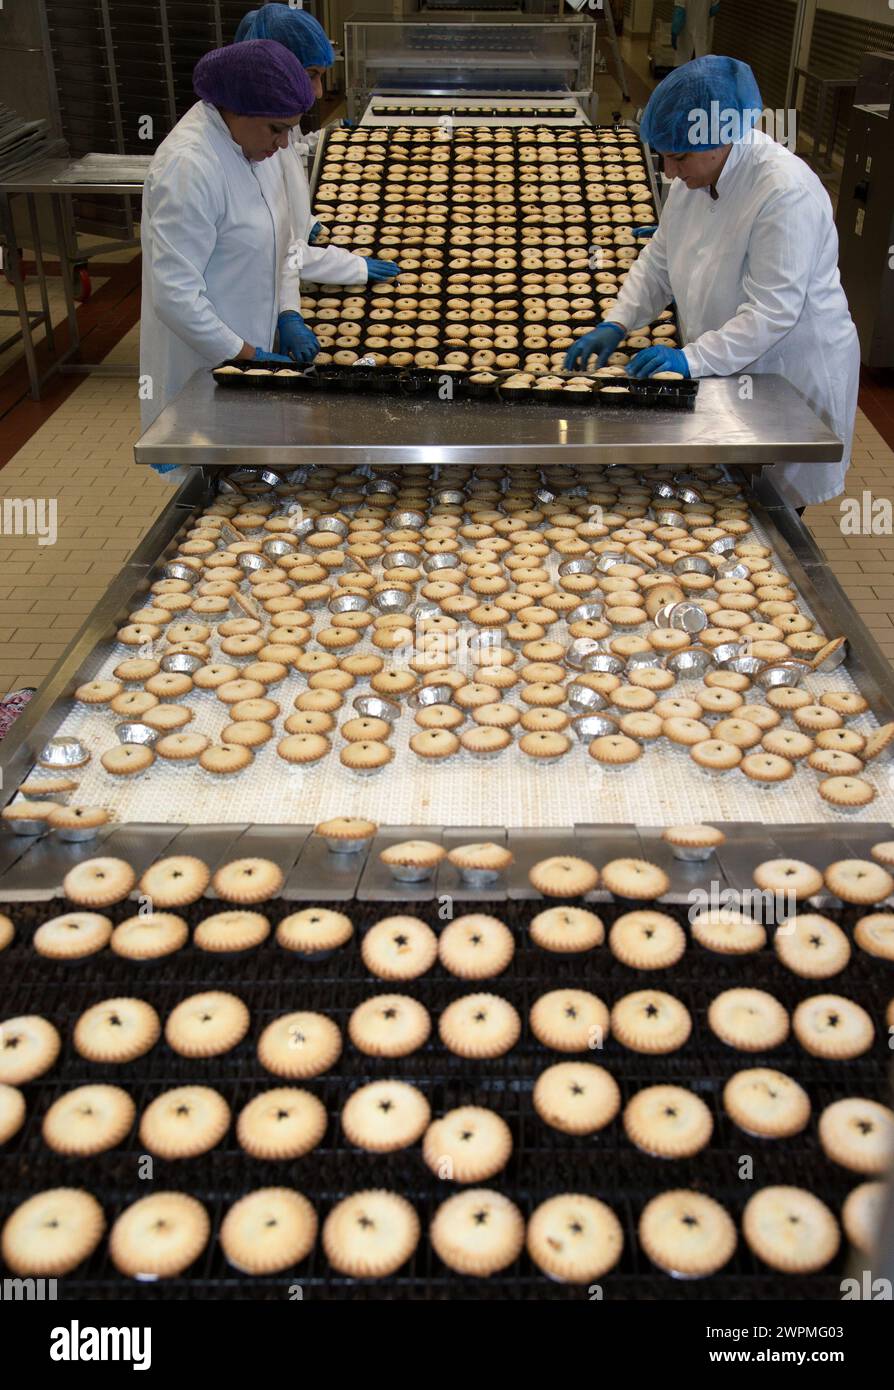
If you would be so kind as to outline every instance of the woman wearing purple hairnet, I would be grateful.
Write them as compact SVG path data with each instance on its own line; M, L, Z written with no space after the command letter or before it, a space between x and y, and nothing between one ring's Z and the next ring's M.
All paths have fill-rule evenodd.
M757 125L762 115L761 95L750 67L729 57L706 56L678 68L655 88L640 125L644 141L663 155L665 174L674 180L657 231L628 273L608 321L587 333L569 350L566 365L579 369L594 355L601 365L633 328L649 322L673 300L677 306L684 348L653 346L634 356L626 371L636 378L667 370L690 378L775 373L787 378L844 443L840 462L774 464L770 477L785 499L797 509L840 495L849 461L859 386L860 346L838 273L838 240L828 193L808 165ZM739 409L759 409L745 396Z
M323 229L312 213L306 160L315 147L319 132L304 135L297 126L291 133L284 164L297 240L292 250L292 259L304 279L323 284L351 285L392 278L398 273L398 266L393 262L361 257L339 247L314 245ZM280 3L269 3L245 14L233 40L237 44L260 39L275 40L289 50L299 61L308 75L317 99L322 96L322 75L336 61L332 45L318 21L304 10ZM310 332L289 313L280 320L280 344L287 350L300 349L302 336Z
M150 166L144 188L141 234L143 257L140 366L143 428L147 427L196 371L232 357L293 364L292 357L273 352L280 314L299 312L299 268L290 254L295 238L284 154L292 131L315 100L311 81L294 55L275 41L259 40L209 52L198 62L192 79L199 99L159 146Z

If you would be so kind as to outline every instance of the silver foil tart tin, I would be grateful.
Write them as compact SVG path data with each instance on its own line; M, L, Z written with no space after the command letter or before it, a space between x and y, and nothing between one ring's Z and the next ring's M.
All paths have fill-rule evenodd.
M262 550L265 557L274 561L284 556L295 552L296 546L294 541L284 536L278 536L266 541L262 546Z
M652 487L652 498L668 501L674 500L675 492L673 486L666 482L659 482Z
M448 553L442 553L429 556L423 563L423 570L428 574L436 573L439 569L455 568L457 563L457 558L454 554Z
M568 623L583 621L601 620L603 614L603 605L601 600L590 599L569 612L567 616Z
M331 533L343 538L347 535L348 531L347 523L340 518L335 516L327 515L316 518L315 530L318 532Z
M715 854L715 846L702 846L698 847L692 846L670 845L674 856L678 861L695 863L707 861Z
M597 737L614 734L618 732L618 723L613 717L597 712L589 712L572 719L572 728L580 741L588 742Z
M328 605L329 611L336 614L341 613L366 611L368 607L368 600L366 596L357 594L342 594L330 600Z
M713 663L712 653L707 648L693 647L674 653L667 658L666 664L668 669L681 678L695 678L702 677L709 670Z
M21 836L38 836L48 829L47 822L42 819L35 819L24 816L6 817L2 822L13 834Z
M301 539L312 533L316 528L316 524L315 519L311 516L302 516L301 519L294 522L291 528L291 533L297 539Z
M413 594L399 589L386 589L375 595L373 601L376 607L383 613L401 613L410 608L413 603Z
M627 559L626 555L622 552L617 552L605 551L600 554L596 564L596 570L602 573L607 573L615 566L622 563L626 563Z
M739 659L744 653L742 643L738 642L722 643L713 649L712 659L715 666L722 669L728 669L728 662Z
M426 881L432 878L437 866L399 865L389 865L388 867L392 878L398 883L417 883Z
M347 854L355 854L367 851L372 841L373 836L348 840L329 837L323 837L329 852L340 855Z
M703 500L701 493L697 490L688 486L677 486L675 493L676 498L688 505L695 505L699 503Z
M624 660L609 652L597 652L584 659L584 670L591 673L598 673L619 675L623 672L625 665Z
M56 736L47 742L37 760L39 766L50 768L69 768L82 766L90 760L90 753L81 740L74 736Z
M464 884L471 888L484 888L497 882L501 876L501 870L488 868L475 868L465 867L459 869L460 876Z
M644 669L665 669L665 659L659 652L653 651L631 653L626 659L627 670Z
M656 519L659 525L672 527L685 528L686 522L685 516L680 512L671 508L661 508L656 510Z
M163 566L161 573L163 578L182 581L188 583L192 588L197 582L200 574L187 565L175 561Z
M714 568L704 555L686 555L674 562L672 569L674 574L679 576L688 573L698 573L704 575L713 575Z
M399 718L401 711L400 705L377 695L368 694L358 696L352 701L352 705L362 717L381 718L393 723Z
M810 668L821 674L827 674L835 670L846 660L847 650L847 642L843 643L820 662Z
M159 732L148 725L135 721L126 721L115 725L115 734L121 744L152 746L159 737Z
M583 556L563 562L558 569L558 575L562 577L580 574L591 575L596 568L596 561L591 557Z
M453 688L449 685L431 685L421 687L411 698L413 704L418 708L440 704L450 704L453 694Z
M462 491L454 489L443 489L435 493L435 502L441 505L462 505L465 500L465 495Z
M374 479L368 486L366 494L370 495L383 494L390 497L396 495L398 491L398 485L390 479Z
M734 536L730 535L719 538L708 545L707 549L709 553L719 555L726 555L735 549L736 539Z
M382 558L382 565L384 570L404 567L417 568L419 561L419 556L410 551L398 550L386 552Z
M192 675L205 664L202 658L186 652L177 652L163 657L160 663L160 670L165 673L180 673Z
M584 670L584 663L587 658L598 653L604 653L605 649L600 640L589 638L576 638L567 649L563 660L569 668L576 670Z
M694 635L704 630L709 624L707 613L697 604L688 600L666 605L656 613L655 622L656 626L682 631L690 635Z
M808 664L780 662L769 664L763 664L755 676L755 683L762 689L767 690L783 686L798 687L803 678L811 668Z
M566 692L566 697L569 708L576 714L597 713L605 709L608 703L605 696L588 686L574 682L569 685Z
M237 563L239 568L246 573L250 573L267 567L267 560L263 555L252 552L244 552L238 556Z
M393 514L391 520L395 529L420 529L424 526L426 518L423 513L412 510L404 510Z
M556 494L552 493L549 489L542 487L535 492L534 497L535 501L541 504L550 504L556 500Z
M717 567L715 573L715 578L748 579L751 573L748 567L743 561L736 559L723 560Z

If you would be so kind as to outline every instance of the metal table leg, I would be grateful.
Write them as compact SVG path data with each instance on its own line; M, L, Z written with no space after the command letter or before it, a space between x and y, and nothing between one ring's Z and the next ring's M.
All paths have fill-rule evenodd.
M62 212L62 195L53 194L51 198L55 230L59 249L60 269L65 297L70 335L70 342L66 358L76 352L80 344L80 335L72 281L71 268L65 221Z
M818 172L821 166L820 161L820 144L825 118L827 99L827 88L823 82L819 80L813 149L813 168Z
M33 399L40 399L40 378L36 358L31 324L22 274L14 220L10 197L0 193L0 232L7 248L8 262L7 273L15 293L21 329L21 335L30 383L30 393Z
M55 353L55 336L49 302L47 280L44 263L41 236L34 195L28 194L27 201L30 227L44 318L46 342L51 352Z

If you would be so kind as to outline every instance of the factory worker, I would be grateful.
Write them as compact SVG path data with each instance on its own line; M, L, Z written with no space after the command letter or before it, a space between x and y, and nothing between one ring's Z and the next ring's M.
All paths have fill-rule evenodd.
M273 352L280 312L299 309L299 273L289 266L289 253L294 237L284 166L284 151L291 130L313 103L312 83L295 57L277 43L259 41L209 52L198 62L192 78L199 99L156 150L145 181L141 230L143 261L140 364L142 412L144 430L199 368L208 368L231 357L290 363L290 357Z
M674 6L671 25L672 44L676 51L676 63L678 67L694 58L700 58L710 53L712 47L713 21L720 8L719 0L682 0Z
M844 444L842 461L835 463L789 463L771 466L770 477L788 503L797 508L831 499L842 491L849 458L857 401L860 361L858 338L838 276L838 241L828 194L808 165L754 125L761 113L761 97L750 67L727 57L708 56L676 69L656 88L644 112L641 130L644 140L663 155L666 174L674 180L657 230L625 278L608 320L585 335L569 350L565 365L579 370L593 356L603 365L629 331L649 322L675 300L684 348L653 346L637 354L626 369L633 378L670 370L691 378L772 373L786 377ZM741 411L753 408L743 396Z
M293 209L293 221L301 241L293 250L293 258L298 262L302 279L324 284L350 285L391 279L399 272L394 262L362 257L341 248L314 245L323 228L312 213L306 161L315 149L320 132L302 133L297 126L290 134L289 157L285 160L287 181ZM245 14L236 32L234 43L262 39L274 40L289 49L303 66L309 77L317 100L322 97L322 75L336 61L332 45L317 19L302 9L279 3L269 3Z

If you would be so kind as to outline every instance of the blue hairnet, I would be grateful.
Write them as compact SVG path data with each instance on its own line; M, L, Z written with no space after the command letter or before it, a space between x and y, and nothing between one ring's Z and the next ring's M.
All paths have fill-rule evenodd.
M255 10L249 11L243 18L236 32L234 43L255 39L270 39L278 42L290 50L305 67L313 66L327 69L335 62L335 55L330 41L318 21L302 9L279 3L268 3Z
M200 59L193 72L193 89L202 100L240 115L286 118L302 114L310 109L315 99L309 77L293 54L277 42L256 40L211 51Z
M651 147L663 153L681 153L693 150L712 150L744 139L758 120L763 108L762 98L752 69L745 63L725 56L709 55L689 62L677 68L664 79L653 92L645 109L641 125L641 136Z

